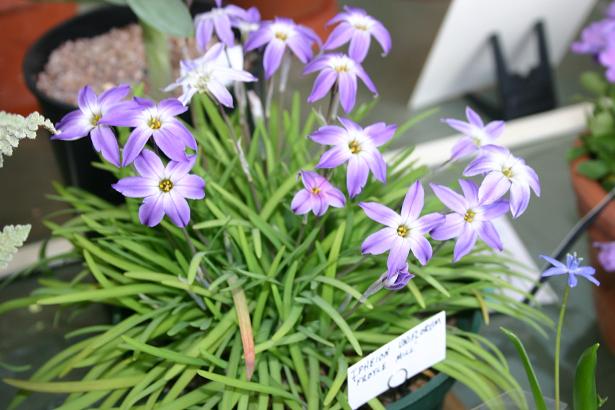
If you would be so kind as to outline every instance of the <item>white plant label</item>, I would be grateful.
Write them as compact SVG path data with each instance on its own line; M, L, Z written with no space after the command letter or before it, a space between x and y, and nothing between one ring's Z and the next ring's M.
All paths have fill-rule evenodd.
M403 384L406 380L427 369L446 358L446 313L442 311L421 323L367 356L348 369L347 377L349 406L355 409L384 392Z

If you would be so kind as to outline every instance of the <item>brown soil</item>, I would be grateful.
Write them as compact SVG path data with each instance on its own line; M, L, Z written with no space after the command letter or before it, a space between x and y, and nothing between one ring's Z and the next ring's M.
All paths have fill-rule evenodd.
M146 61L141 29L138 23L119 28L115 28L104 34L95 37L69 40L52 52L44 69L39 75L37 81L37 87L46 94L58 100L76 105L78 91L84 86L90 84L98 94L111 87L124 83L136 84L144 82L147 89ZM191 57L195 56L194 41L175 39L170 39L171 63L175 71L174 76L178 74L180 61L183 50L187 50Z

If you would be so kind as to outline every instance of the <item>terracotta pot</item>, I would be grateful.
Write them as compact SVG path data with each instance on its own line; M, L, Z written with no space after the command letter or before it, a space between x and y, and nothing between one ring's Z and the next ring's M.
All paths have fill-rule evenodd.
M290 1L284 0L231 0L233 3L245 8L254 6L258 8L261 14L262 19L267 20L277 17L287 17L292 19L297 23L307 26L313 29L321 38L324 42L330 30L324 26L338 11L337 0L294 0Z
M44 33L50 28L65 20L75 14L76 4L35 4L29 1L21 0L2 0L0 4L0 25L2 32L0 39L0 109L24 115L39 109L36 100L26 87L22 73L21 66L26 50Z
M608 242L615 241L615 201L612 201L601 213L588 230L590 245L590 259L597 272L596 276L602 285L593 287L594 300L598 324L604 341L612 352L615 353L615 273L605 272L597 258L598 250L593 246L593 242ZM572 185L577 197L577 202L580 215L584 215L600 202L607 194L600 184L581 175L577 171L578 164L588 159L587 157L582 157L572 162L571 169Z

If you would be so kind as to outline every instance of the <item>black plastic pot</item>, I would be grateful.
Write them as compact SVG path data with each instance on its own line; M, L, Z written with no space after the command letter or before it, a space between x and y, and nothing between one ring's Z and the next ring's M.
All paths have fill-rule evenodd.
M43 71L44 67L53 51L68 40L93 37L107 32L113 28L126 26L137 21L136 17L128 7L106 7L93 10L77 16L52 29L40 38L28 51L24 59L23 68L26 84L30 90L36 97L41 108L43 115L55 122L59 121L63 116L78 108L70 104L54 99L38 89L36 84L39 73ZM83 138L75 141L52 141L51 145L63 179L65 184L81 188L111 202L118 203L122 201L122 196L111 188L111 184L117 181L109 172L94 167L91 163L99 161L98 155L93 148L89 138Z
M456 381L449 376L442 373L439 373L419 389L407 395L391 405L387 406L387 410L441 410L446 396ZM459 318L458 327L464 330L478 333L482 320L481 315L479 311L475 311L463 316Z

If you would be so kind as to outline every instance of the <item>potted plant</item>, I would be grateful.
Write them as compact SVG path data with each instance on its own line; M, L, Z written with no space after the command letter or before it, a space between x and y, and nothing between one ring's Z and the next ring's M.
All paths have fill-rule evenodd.
M587 72L582 75L581 82L595 96L593 110L588 119L588 129L577 141L574 148L570 152L572 184L577 197L579 211L583 216L606 198L612 198L609 194L615 186L615 112L613 106L614 93L612 83L615 79L614 61L615 50L609 46L610 39L615 37L615 8L611 6L603 20L592 23L582 31L580 40L573 44L573 52L591 54L605 69L605 73ZM615 203L611 200L588 230L592 249L591 256L592 263L597 269L602 286L593 289L598 323L605 342L610 349L615 352L615 320L612 313L615 308L615 275L611 274L615 268L609 261L613 254L611 243L615 242Z
M155 101L139 97L127 99L134 90L124 84L98 94L86 86L80 91L80 107L59 121L57 139L91 138L101 149L102 165L117 177L112 187L127 198L125 206L116 206L78 188L57 186L58 198L72 207L75 217L64 223L46 222L54 236L70 240L81 259L85 272L70 281L46 281L32 296L0 304L0 312L23 307L70 306L103 303L120 309L119 321L80 329L81 340L70 345L27 378L9 377L3 381L21 390L10 406L21 404L31 391L66 394L65 405L72 409L103 407L175 409L198 406L208 408L348 408L345 375L351 364L439 311L447 314L446 358L398 389L369 401L371 407L438 409L453 379L461 381L486 401L504 390L519 390L499 349L477 333L476 314L487 324L491 311L515 317L540 330L550 321L537 310L502 290L522 291L502 278L500 274L523 276L511 269L508 258L493 251L505 247L490 220L509 212L518 218L528 206L532 190L539 195L539 179L531 168L495 142L505 125L499 120L485 125L474 111L467 109L468 122L448 118L447 123L466 134L453 149L451 162L471 159L457 188L431 184L432 195L426 194L425 168L402 165L413 150L408 147L385 160L380 151L394 136L404 134L418 119L399 125L380 123L360 125L368 106L355 108L358 78L375 94L376 87L360 64L367 51L365 42L351 46L352 57L342 53L323 53L314 58L312 48L319 41L312 31L289 20L264 21L243 44L247 53L263 54L264 73L269 85L286 57L293 54L306 65L305 74L319 72L307 102L326 100L324 113L313 108L303 120L300 94L284 99L247 91L243 84L257 79L248 72L221 64L216 57L226 55L227 47L222 41L209 46L202 57L181 63L185 71L170 88L181 88L182 96ZM341 47L364 30L350 25L343 36L334 30L327 43ZM371 34L390 48L381 24ZM191 108L192 126L177 118ZM347 24L348 13L341 15L337 24ZM236 93L234 98L224 84L230 83ZM338 103L346 114L337 115ZM376 21L361 11L365 20Z

